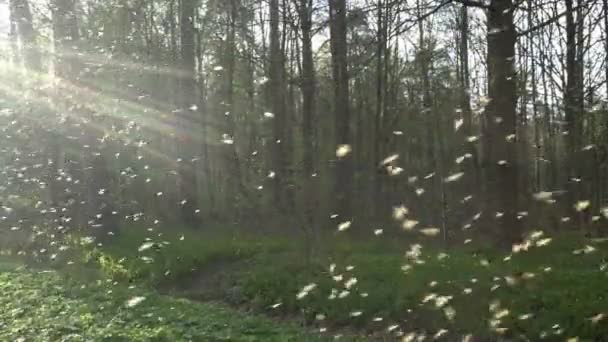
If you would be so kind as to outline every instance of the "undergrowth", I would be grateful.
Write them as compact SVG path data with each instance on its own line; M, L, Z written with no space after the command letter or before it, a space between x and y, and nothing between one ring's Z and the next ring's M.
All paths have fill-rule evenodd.
M189 291L211 293L214 298L253 308L260 312L281 317L300 316L309 324L319 327L347 327L369 332L399 334L415 331L448 336L463 336L470 334L484 338L495 336L526 339L579 337L584 340L596 340L608 335L608 323L603 317L608 307L604 284L608 281L608 251L604 242L595 242L573 234L556 237L541 246L534 245L526 251L511 255L475 245L465 245L447 250L438 247L401 242L401 248L381 248L385 243L334 238L317 257L308 260L293 239L225 236L187 230L183 233L153 232L140 229L125 229L110 245L95 251L104 271L116 279L145 282L153 286L182 285L198 277L216 277L221 273L221 281L204 283L204 288L196 289L196 283L189 285ZM221 265L219 270L210 271L215 264ZM221 267L236 263L239 267Z
M209 303L198 303L159 295L153 292L134 286L129 287L109 281L89 282L85 285L66 278L53 271L36 271L21 269L0 272L0 290L3 294L0 298L0 341L103 341L107 342L132 341L154 341L158 342L189 341L316 341L322 339L291 324L274 322L259 316L237 312L219 304Z

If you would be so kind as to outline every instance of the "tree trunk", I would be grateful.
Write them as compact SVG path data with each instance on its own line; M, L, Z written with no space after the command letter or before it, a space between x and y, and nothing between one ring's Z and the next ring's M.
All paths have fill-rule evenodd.
M77 61L69 55L73 53L71 47L79 40L79 33L75 11L75 2L72 0L54 0L52 9L53 35L55 51L55 69L58 76L66 78L72 71L72 65Z
M579 68L583 67L579 59L581 46L579 46L581 40L579 27L582 23L579 9L578 14L575 22L575 15L574 0L565 0L566 10L566 85L564 96L564 102L566 122L568 130L567 141L567 149L568 153L567 162L567 168L569 199L572 204L581 196L581 186L572 179L581 177L580 156L582 145L582 97L583 93Z
M347 30L346 13L347 9L345 0L329 0L330 20L330 42L332 59L332 72L335 96L334 103L334 131L336 146L351 144L350 117L349 82L348 67ZM337 213L345 220L351 216L351 204L350 200L351 186L353 174L352 165L352 156L349 155L336 161L335 170L335 189L336 201L335 201Z
M487 193L486 200L489 207L489 212L502 212L501 223L501 243L510 244L521 238L521 230L520 223L516 216L518 208L518 159L516 142L508 141L507 137L516 134L516 109L517 103L514 64L516 34L512 11L513 7L512 0L493 0L488 11L488 47L487 54L488 76L488 93L490 100L485 112L487 121L484 134L484 160L486 171Z
M372 163L372 170L376 170L382 160L383 148L383 127L384 105L385 85L385 62L386 42L384 16L383 8L385 3L383 0L379 0L377 6L377 31L376 74L376 104L374 125L375 133L373 139L374 153ZM380 215L387 206L382 199L383 189L383 173L374 171L373 198L374 208L376 219L381 219Z
M461 44L460 48L461 70L461 107L464 123L464 130L468 137L473 135L471 102L470 89L469 51L469 19L468 8L462 5L460 19L461 17L460 34Z
M181 219L186 225L195 226L198 222L198 216L194 213L198 206L198 189L195 169L193 160L197 146L194 142L194 136L199 133L196 123L198 122L198 109L191 108L192 104L199 103L195 96L196 82L195 31L194 26L195 0L182 0L180 6L180 46L181 50L180 69L181 73L180 77L181 99L182 110L178 119L178 148L181 160L178 164L178 182Z
M36 32L33 26L33 20L29 2L28 0L10 0L9 6L11 13L11 17L18 36L21 43L22 52L25 62L26 67L36 70L40 69L41 66L40 55L36 41Z
M176 27L175 12L176 0L170 0L169 5L168 15L169 27L169 45L170 43L169 50L170 50L172 59L175 61L177 60L177 51L178 53L177 38Z
M565 114L569 132L568 136L569 144L569 152L572 157L578 149L578 115L581 113L577 113L579 108L577 94L577 90L578 86L577 81L577 66L576 27L574 17L573 0L565 0L567 14L566 15L566 73L567 81L564 99Z
M235 140L237 131L236 124L236 117L237 113L234 112L234 82L237 52L236 36L239 0L230 0L229 21L225 50L223 57L226 71L224 88L224 92L226 108L227 134ZM228 167L232 172L227 180L229 189L227 199L232 207L232 211L237 218L243 214L241 206L244 203L243 198L247 199L249 194L243 182L241 163L237 147L237 141L233 140L233 144L228 145Z
M603 36L604 34L604 50L606 58L608 59L608 0L602 0L603 13L604 29ZM604 68L606 87L605 86L606 94L606 101L608 101L608 63L605 63Z
M303 190L305 223L312 234L316 234L315 225L315 196L317 192L315 180L313 176L315 170L314 157L315 153L314 138L314 122L316 115L316 79L312 43L312 0L300 0L299 11L302 39L301 37L302 45L302 110L303 162L303 172L304 182Z
M289 177L289 144L286 140L291 138L286 135L288 130L287 85L285 81L285 59L281 37L280 25L281 21L279 7L279 0L270 0L269 6L270 24L269 78L270 94L270 107L274 116L272 128L273 128L273 140L271 143L271 150L272 166L276 175L273 181L273 191L275 200L278 205L280 210L288 215L292 213L294 205L290 190Z

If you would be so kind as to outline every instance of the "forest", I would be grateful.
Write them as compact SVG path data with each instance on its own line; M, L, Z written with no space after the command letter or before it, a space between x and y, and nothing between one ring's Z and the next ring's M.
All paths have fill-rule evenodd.
M608 46L608 0L0 0L0 341L486 341L608 341Z

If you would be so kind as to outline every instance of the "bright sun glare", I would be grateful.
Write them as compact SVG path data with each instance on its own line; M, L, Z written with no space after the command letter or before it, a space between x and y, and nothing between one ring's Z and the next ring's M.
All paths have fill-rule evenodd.
M9 31L9 18L8 5L4 3L0 2L0 37L4 38L8 35Z

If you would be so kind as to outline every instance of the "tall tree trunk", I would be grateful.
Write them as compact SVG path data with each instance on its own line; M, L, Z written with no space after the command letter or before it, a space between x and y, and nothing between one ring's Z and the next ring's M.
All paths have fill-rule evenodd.
M334 131L336 146L351 144L350 117L349 82L348 67L347 26L346 15L347 9L345 0L329 0L330 22L330 42L332 59L332 72L335 96L334 101ZM352 161L352 156L349 155L336 161L335 170L335 189L336 199L335 203L338 214L344 219L348 219L351 215L351 204L350 200L351 186L353 176Z
M169 51L171 52L171 56L174 61L177 61L178 46L177 45L176 21L175 14L176 0L170 0L169 5L168 15L169 27Z
M416 0L416 8L418 19L418 66L420 81L422 84L422 105L421 112L425 127L424 131L426 135L426 165L432 172L436 172L439 176L430 180L432 187L433 195L438 194L443 194L442 184L438 184L437 180L443 176L442 171L442 161L440 157L438 148L440 143L438 137L440 131L439 118L433 110L433 103L431 95L431 75L430 75L432 59L431 50L432 49L430 40L425 37L425 21L423 17L425 11L420 0ZM441 207L432 206L425 209L427 215L432 217L435 210L441 210L443 203L441 203Z
M534 39L536 35L534 32L530 33L528 38L529 48L529 53L531 57L530 74L531 72L531 86L532 90L531 97L533 114L534 134L534 149L535 153L534 158L534 188L535 192L541 191L542 182L541 181L541 172L540 161L542 149L540 137L541 133L541 120L538 112L537 99L538 98L537 89L536 61L535 58ZM528 14L528 27L534 27L534 18L531 10ZM528 0L528 7L532 8L533 5L532 0ZM527 92L527 86L525 86L526 90Z
M577 102L577 135L576 139L579 156L574 164L577 170L576 177L581 179L581 182L574 182L577 186L578 196L582 199L593 199L591 191L593 187L593 176L591 172L594 168L592 164L592 153L586 153L581 150L588 143L594 143L588 138L593 138L593 133L586 135L585 127L589 125L595 127L590 117L586 115L585 105L586 101L585 94L585 53L588 47L585 44L585 17L588 12L586 0L577 0L576 21L576 62L575 66L576 78L576 87L575 91ZM579 226L582 230L587 228L587 224L591 218L591 211L585 211L579 214Z
M11 14L12 24L15 28L20 41L24 60L27 67L36 70L40 69L41 65L39 49L36 43L36 38L37 34L34 28L32 15L29 0L10 0L9 7Z
M230 0L229 19L229 24L227 28L227 38L223 57L226 71L224 87L224 94L226 109L227 133L232 139L237 139L236 114L234 111L234 83L236 64L237 46L236 40L237 24L240 0ZM229 168L232 172L227 180L230 191L228 191L228 200L235 217L238 217L244 214L241 207L244 202L243 199L249 199L249 193L243 183L242 169L237 146L237 141L234 140L233 143L228 145L228 160Z
M384 10L385 0L378 0L377 7L377 28L376 75L376 103L374 123L373 159L372 171L376 169L382 160L383 148L383 127L384 105L385 85L385 62L386 42L384 16ZM374 172L374 182L372 190L374 194L372 199L376 218L381 220L380 213L382 209L387 207L382 199L383 189L383 174L379 172Z
M578 114L578 105L577 90L578 86L577 81L577 66L576 27L574 16L573 0L565 0L566 8L566 75L567 81L564 99L565 114L569 132L568 136L570 153L574 155L578 148Z
M200 135L202 136L200 149L201 151L201 158L199 164L202 168L202 174L201 178L205 180L200 182L207 196L207 201L204 209L207 214L211 216L215 215L215 191L216 189L212 171L212 161L208 136L209 129L208 124L208 86L203 78L197 83L199 110L199 116L201 120L201 130ZM196 32L197 45L196 52L199 62L197 66L197 71L199 75L203 75L203 65L201 61L203 60L203 29L197 29ZM200 12L197 17L200 21Z
M9 35L11 50L11 61L16 63L18 59L19 55L18 42L19 38L18 35L19 35L17 27L17 15L15 7L14 9L15 1L11 0L9 3Z
M76 62L70 55L72 52L72 48L79 38L79 33L77 20L75 10L75 4L74 0L54 0L52 8L53 35L55 51L55 69L58 76L63 77L68 77L72 70L72 64Z
M464 132L469 136L473 135L472 126L472 113L471 106L470 83L469 56L469 18L468 9L466 6L462 6L460 16L461 21L460 24L460 35L461 43L460 48L461 70L460 80L461 90L461 107L464 123Z
M315 156L314 135L314 122L316 115L316 80L313 51L312 46L312 8L313 4L312 0L300 0L299 9L299 13L302 37L302 85L302 126L303 148L303 172L304 182L303 191L305 218L307 227L310 234L316 235L315 222L315 196L317 192L315 180L313 176L315 169L314 154Z
M469 59L470 61L469 44L470 22L468 7L463 5L460 11L460 40L459 53L461 62L460 75L460 109L462 113L463 126L462 131L465 139L474 135L473 118L471 104L471 81ZM470 180L471 189L475 189L479 183L481 175L480 169L480 158L476 146L471 145L470 150L473 158L472 176Z
M194 24L195 4L195 0L181 0L180 7L180 31L181 65L183 69L191 74L193 74L195 70L195 33Z
M603 33L604 37L604 49L605 57L608 61L608 0L602 0L603 14L604 29ZM604 68L605 77L605 81L606 101L608 101L608 63L605 63Z
M283 47L281 56L283 57L282 80L286 94L285 108L283 130L284 141L281 142L283 155L282 172L284 175L281 180L285 195L287 213L294 213L296 205L295 203L296 193L293 159L294 153L294 136L295 114L298 110L295 98L295 87L293 83L286 81L294 76L294 62L296 59L294 54L298 51L296 36L296 32L293 30L288 31L289 26L288 23L294 20L290 9L287 5L287 0L283 0L282 20L283 24L282 33ZM290 55L288 69L286 63L288 54ZM289 217L295 218L294 214ZM290 33L288 38L288 32Z
M195 9L195 0L182 0L180 6L180 66L180 80L182 113L178 113L178 149L181 160L178 164L178 183L181 218L185 224L195 226L198 222L198 216L194 213L198 206L198 189L194 161L195 151L198 146L194 142L194 136L199 133L198 126L198 109L191 105L198 103L196 96L196 53L194 19Z
M271 144L271 150L272 166L276 175L273 181L273 192L276 203L280 205L280 210L290 214L293 209L292 203L292 199L287 196L288 190L287 188L289 180L288 169L288 155L286 138L287 126L287 96L285 78L285 57L283 53L280 28L280 21L279 0L270 0L269 6L270 24L269 78L270 86L270 104L271 110L274 115L273 124L273 140Z
M565 116L568 130L567 141L567 149L568 153L567 162L567 173L569 185L568 189L570 202L573 203L581 196L580 190L581 190L580 184L572 179L581 177L581 168L579 164L582 144L582 97L579 70L580 66L579 55L579 49L583 46L578 46L580 37L578 26L582 23L580 16L575 22L575 15L574 0L565 0L566 11L566 87L564 97Z
M485 112L487 123L484 134L484 161L486 170L487 194L486 202L489 206L489 212L502 212L501 223L501 229L502 243L509 244L521 238L521 230L520 223L516 216L518 208L518 162L517 147L515 142L506 138L516 133L517 125L516 109L517 103L515 74L514 65L516 34L513 16L513 0L493 0L488 11L488 47L487 54L488 76L488 93L490 100Z
M73 76L72 70L72 66L76 64L77 60L69 55L72 49L70 48L79 38L79 33L75 13L75 4L73 0L54 0L52 3L52 19L53 37L55 48L55 71L58 76L65 79ZM49 170L51 177L49 180L52 205L56 206L60 205L62 199L62 195L60 183L56 179L60 169L63 167L61 159L62 155L62 146L59 142L59 136L56 134L51 134L47 147L52 161L49 165ZM60 92L61 88L57 86L55 96L61 96Z
M585 108L585 92L584 73L585 69L584 62L586 46L585 45L585 35L584 31L585 27L585 18L586 8L584 4L584 0L577 0L576 35L576 96L578 108L577 110L580 114L581 118L579 120L579 132L580 136L579 139L582 146L584 136L583 127Z

